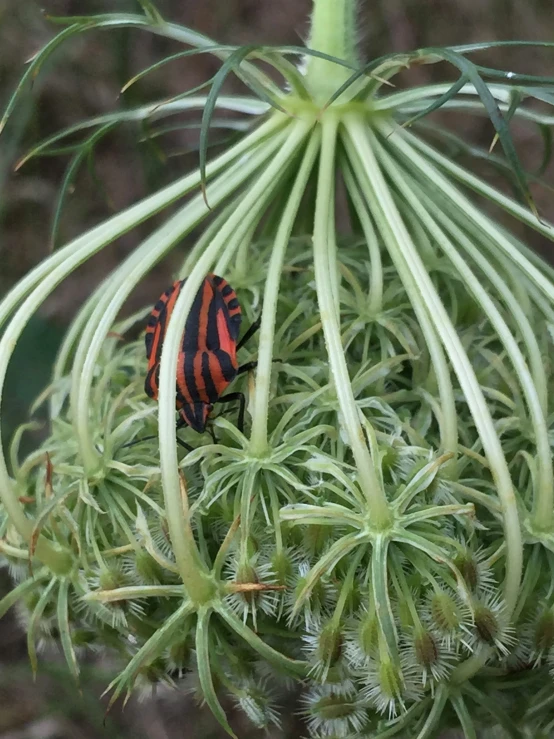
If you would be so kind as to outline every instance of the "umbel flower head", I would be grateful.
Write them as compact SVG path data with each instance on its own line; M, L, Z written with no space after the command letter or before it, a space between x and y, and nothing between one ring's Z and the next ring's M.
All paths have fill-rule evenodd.
M69 135L86 132L68 171L115 125L130 119L157 122L180 111L201 111L199 168L61 247L17 284L1 303L0 379L29 318L64 279L119 236L171 207L171 213L87 299L70 327L41 402L48 404L51 432L40 448L21 461L17 448L26 425L16 434L9 454L0 457L1 547L17 586L0 604L0 614L16 603L26 618L34 668L37 641L56 637L76 678L83 649L108 647L119 653L123 667L112 685L112 697L148 682L172 683L194 671L202 698L232 736L219 696L227 692L259 728L279 723L280 686L304 690L302 710L312 736L427 737L457 721L469 737L500 724L514 736L525 727L538 727L550 708L552 639L547 632L554 601L550 560L554 546L552 394L553 270L481 208L486 200L551 240L554 227L538 217L507 125L512 117L547 128L554 119L526 102L535 97L550 105L552 80L477 66L471 54L487 45L395 53L363 65L356 56L354 3L349 0L315 0L308 48L225 47L164 19L143 1L144 14L70 18L61 34L33 59L5 114L9 117L26 85L61 40L92 28L137 27L185 43L181 56L211 52L223 60L206 96L192 90L175 99L82 122L36 146L31 155L46 155ZM176 428L176 383L184 326L208 273L220 275L235 289L245 327L262 317L259 334L238 351L240 363L258 363L230 388L248 396L244 427L233 412L211 411L206 433ZM163 330L157 404L145 395L144 327L157 295L148 295L141 314L121 319L128 296L159 261L198 226L200 235L175 276L184 281ZM453 134L422 119L442 106L490 116L503 154L494 159L512 173L519 199L506 197L443 152ZM455 82L397 91L391 80L407 66L441 62L458 72ZM209 153L210 126L216 108L229 112L226 125L241 135L214 158ZM231 71L251 89L251 97L224 97L220 90ZM338 197L347 199L348 219L337 228ZM266 74L268 64L283 78L281 87Z

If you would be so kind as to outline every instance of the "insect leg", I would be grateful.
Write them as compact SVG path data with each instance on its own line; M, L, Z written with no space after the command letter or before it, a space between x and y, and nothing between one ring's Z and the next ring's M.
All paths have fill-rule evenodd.
M246 399L244 394L240 392L233 392L219 398L216 402L219 403L226 403L233 402L239 400L239 407L237 427L240 432L243 433L244 427L244 420Z
M244 345L248 342L250 338L254 335L259 328L261 323L261 314L250 326L238 343L236 347L237 351Z
M150 435L152 436L142 437L133 441L123 445L121 448L127 448L135 445L144 441L160 438L156 435ZM193 451L193 447L192 447L182 440L177 436L176 439L177 443L188 451ZM179 426L177 423L177 429Z
M252 361L244 364L238 367L237 371L237 375L244 374L242 373L248 372L256 368L258 364L258 363L257 359L256 361Z
M258 366L258 361L256 360L244 364L238 367L237 371L237 375L244 374L242 373L248 372L254 369ZM279 363L284 360L278 359L273 359L271 363Z

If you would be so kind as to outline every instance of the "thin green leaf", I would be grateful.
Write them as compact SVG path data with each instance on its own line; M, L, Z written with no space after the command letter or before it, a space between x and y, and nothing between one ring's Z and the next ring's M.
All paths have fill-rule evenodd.
M40 511L34 523L29 544L29 550L31 558L34 556L38 539L41 531L47 520L57 507L65 501L68 497L77 493L77 489L74 487L69 487L69 488L58 494L50 498L48 501Z
M417 495L427 489L435 479L441 467L454 457L454 453L446 453L434 459L417 472L407 484L405 488L395 500L395 504L398 508L398 510L403 512L413 499Z
M385 55L370 62L354 72L335 92L324 105L324 110L332 105L336 100L362 77L365 76L373 77L370 83L381 82L385 80L380 79L381 73L387 76L391 76L401 69L408 66L414 55L393 53L394 54ZM380 75L378 78L375 71L379 69ZM369 95L370 90L365 90L364 94ZM306 53L314 53L310 50L306 50ZM335 61L332 57L330 60ZM351 66L343 64L345 66Z
M457 81L444 93L438 97L426 108L419 112L401 125L404 127L408 127L442 107L445 103L454 98L463 87L468 82L468 78L465 74L461 74Z
M508 176L509 182L512 183L512 170L505 158L489 153L486 149L470 144L446 129L433 123L420 121L417 125L422 129L438 136L447 143L452 145L449 150L454 158L463 155L468 156L485 161L490 164L493 164L499 171ZM531 172L525 170L525 175L528 180L535 183L548 190L554 192L554 186ZM548 166L551 156L551 150L545 151L543 160ZM545 125L546 135L552 139L551 128ZM547 145L551 147L551 142Z
M209 623L212 613L211 609L207 609L198 614L198 620L196 630L196 652L198 676L204 699L214 716L222 727L233 739L238 739L228 723L226 715L220 703L214 688L213 680L210 662L210 646Z
M51 592L57 583L57 579L53 578L48 584L39 599L30 617L27 629L27 648L32 671L35 678L37 672L38 664L36 647L37 635L37 631L40 626L40 622L50 599Z
M477 68L460 54L444 49L437 48L424 50L433 53L456 66L475 88L487 113L497 132L507 159L511 166L514 173L518 189L531 210L537 216L537 212L532 196L529 190L525 174L522 168L506 121L500 109L496 100L481 77Z
M120 90L120 94L122 94L138 81L150 73L159 69L173 61L191 56L207 53L212 53L216 50L224 49L222 50L232 51L236 49L236 46L227 46L216 45L208 47L191 49L173 54L149 66L142 70L127 81Z
M542 137L544 146L543 151L543 155L541 163L535 172L535 176L542 176L546 170L551 160L552 154L553 135L551 127L543 124L538 124L539 131Z
M104 694L113 690L108 707L108 711L124 689L131 690L138 673L144 667L152 663L169 645L174 634L182 627L184 619L194 611L194 607L189 602L185 602L169 617L163 623L132 658L116 679L111 682Z
M161 14L158 10L154 3L150 0L137 0L144 12L149 21L155 25L161 25L165 22Z
M59 230L61 216L65 200L70 187L84 158L87 156L94 145L112 130L116 124L111 123L103 126L87 139L81 146L67 167L59 192L57 200L51 227L50 242L50 246L49 251L52 252L55 248Z
M69 588L71 582L68 578L64 578L60 583L58 594L57 613L58 626L62 648L69 670L76 681L79 681L79 666L77 661L72 639L69 621L68 596Z
M498 48L513 47L539 47L550 48L554 47L554 42L544 41L530 41L509 40L505 41L489 41L453 46L448 48L461 54L466 54Z
M297 596L292 615L296 615L301 607L310 595L313 589L323 575L330 574L341 560L357 547L364 544L369 544L369 541L365 533L349 534L342 537L332 545L329 549L312 568L305 578L305 584L301 591Z
M34 573L34 575L25 580L7 593L0 601L0 618L2 618L10 608L14 606L19 600L39 587L46 578L51 577L51 573L49 569L45 568Z
M42 48L32 60L8 102L0 123L0 133L1 133L27 85L31 85L39 74L40 68L49 56L68 38L84 30L84 24L73 24L58 34Z
M91 28L113 28L124 27L141 28L161 36L196 47L204 47L216 45L214 41L208 37L191 29L178 24L165 22L161 24L151 23L147 17L133 14L114 13L95 16L49 17L52 22L64 25L71 23L79 25L84 29ZM278 86L265 73L248 62L236 73L245 84L257 82L266 88L272 90L276 95L280 92ZM215 53L221 59L227 59L227 51Z
M504 115L507 122L511 121L522 102L526 97L522 90L516 88L510 92L510 104L508 109ZM498 139L498 134L495 135L489 148L489 152L491 154Z
M230 72L239 67L241 63L245 58L260 47L250 45L236 49L227 58L220 69L214 77L211 89L207 97L203 112L200 133L199 156L199 166L201 178L201 188L204 199L208 208L210 207L207 200L206 187L206 174L209 128L220 92ZM286 113L284 109L279 106L270 98L266 94L265 98L267 102L281 111L281 112Z

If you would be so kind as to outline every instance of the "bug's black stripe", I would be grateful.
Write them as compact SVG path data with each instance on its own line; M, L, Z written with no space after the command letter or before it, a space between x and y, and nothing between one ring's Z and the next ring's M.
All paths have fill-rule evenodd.
M209 356L208 352L202 352L202 366L201 371L207 398L211 404L215 403L219 397L219 393L215 385L210 371L209 360Z
M148 328L145 336L146 359L149 361L152 349L153 342L154 336L154 330L149 331Z
M167 319L168 321L168 315L167 311L164 306L164 310L160 314L158 322L160 334L160 338L157 343L156 350L155 361L160 363L166 329ZM153 343L154 334L152 336L152 341Z
M221 290L221 295L225 298L226 298L232 294L234 294L234 291L232 287L228 284L226 284Z
M217 323L217 313L219 300L220 300L218 291L214 291L213 299L210 302L208 309L207 334L205 338L206 344L206 348L210 351L216 351L220 346L220 340Z
M202 402L202 399L199 393L194 367L195 353L184 353L184 377L188 393L191 401L191 405Z
M240 307L239 304L238 300L236 296L227 302L227 307L231 310L235 309L239 307Z
M193 353L198 350L199 338L199 317L202 304L203 282L194 299L192 307L186 322L182 343L182 350L184 354Z
M154 365L148 372L145 381L144 389L147 396L153 398L158 394L153 390L158 387L159 369L159 365ZM152 383L154 378L155 385Z
M219 276L212 274L211 277L213 283L217 286L221 285L225 280Z
M229 355L225 351L221 350L215 353L220 365L222 373L226 381L229 383L235 378L237 372L237 368L233 364Z

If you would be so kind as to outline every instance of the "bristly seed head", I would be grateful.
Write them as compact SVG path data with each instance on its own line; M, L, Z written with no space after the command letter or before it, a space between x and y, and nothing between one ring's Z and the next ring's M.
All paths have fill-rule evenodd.
M351 683L346 682L313 687L302 699L302 712L306 719L312 736L345 738L352 736L359 736L362 731L367 720L367 709L365 703Z
M532 627L532 644L533 654L538 659L544 654L548 653L554 645L554 608L550 607L543 610L536 618Z

